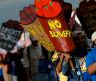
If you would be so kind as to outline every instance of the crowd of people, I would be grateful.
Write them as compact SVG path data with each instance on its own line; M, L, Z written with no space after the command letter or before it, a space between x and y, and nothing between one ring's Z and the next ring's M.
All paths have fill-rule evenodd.
M64 18L67 23L68 29L72 31L72 37L75 44L75 49L70 52L68 51L56 51L58 50L50 51L46 50L39 42L37 39L30 34L26 31L23 32L20 39L19 40L16 44L12 51L6 51L0 48L0 81L96 81L96 54L96 31L92 34L90 40L89 40L84 32L81 28L75 21L75 13L73 17L73 20L71 16L72 8L71 4L64 2L64 0L58 0L59 3L60 3L64 12L61 13L62 17L64 16ZM28 14L28 19L26 17L25 19L23 18L25 21L32 18L29 18ZM25 11L27 11L27 7L25 7L26 10L25 9L23 16L25 13ZM53 0L53 1L57 1L57 0ZM52 6L52 2L50 5ZM31 20L27 21L29 22ZM13 26L14 27L16 24ZM85 1L87 0L83 0ZM30 12L26 12L28 13ZM8 25L10 25L9 23Z
M21 37L21 38L17 43L13 50L9 52L5 51L6 52L1 52L0 57L0 81L96 81L96 56L95 58L96 49L95 44L96 46L96 32L93 33L91 37L92 43L93 41L94 48L93 48L89 50L88 43L88 41L86 41L86 36L84 33L80 32L76 34L73 38L76 45L75 49L71 52L66 51L66 52L53 51L51 52L47 51L38 41L27 32L27 33L24 32Z
M88 47L86 40L86 38L84 34L80 33L76 34L78 35L74 37L76 48L71 52L60 52L56 51L50 52L46 50L43 46L38 43L38 42L34 37L30 36L28 37L29 34L27 32L28 36L24 35L23 36L27 37L25 41L25 38L21 39L17 44L17 48L15 47L13 51L9 52L6 52L6 54L0 54L0 81L95 81L96 79L96 74L95 76L96 70L95 56L96 50L95 46L96 42L96 32L94 32L91 38L94 45L94 47L92 50L92 51L87 49Z

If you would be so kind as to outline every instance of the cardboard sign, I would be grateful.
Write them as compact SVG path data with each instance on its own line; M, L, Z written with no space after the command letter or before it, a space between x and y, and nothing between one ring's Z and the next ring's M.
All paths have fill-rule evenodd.
M25 28L29 33L30 31L30 34L36 38L39 42L39 43L45 47L48 51L54 51L55 49L52 43L46 34L41 24L38 19L37 17L36 20L32 23L27 25L23 25L21 24L23 28L24 26L24 30Z
M35 0L34 4L36 8L36 15L40 16L41 17L49 18L56 17L59 13L60 15L60 13L62 10L62 8L58 1L47 0L43 1L45 0Z
M20 22L23 28L29 32L33 37L34 35L34 39L35 37L39 42L39 43L45 47L48 51L54 51L55 50L53 44L52 43L46 34L40 22L36 16L35 11L35 6L34 5L30 5L28 6L23 8L23 9L20 13Z
M0 29L0 48L4 49L8 51L11 51L15 45L19 38L22 32L23 31L17 30L3 26L1 26Z
M91 38L92 33L95 31L96 31L96 1L92 0L91 0L88 2L84 1L80 3L80 7L78 8L76 12L77 12L77 15L80 20L81 23L84 30L89 38Z
M43 26L44 29L46 33L50 39L56 50L59 51L63 52L68 51L68 52L73 50L75 46L74 45L73 41L71 37L71 33L68 29L67 31L67 28L64 18L61 17L63 16L58 16L52 19L40 18L39 19L40 21Z

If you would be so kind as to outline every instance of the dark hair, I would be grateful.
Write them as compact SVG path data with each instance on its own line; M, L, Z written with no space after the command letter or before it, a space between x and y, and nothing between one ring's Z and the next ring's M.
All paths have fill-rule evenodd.
M1 65L4 61L3 56L4 55L0 54L1 60L0 59L0 63Z
M3 56L4 55L0 54L1 59L4 60L3 57Z

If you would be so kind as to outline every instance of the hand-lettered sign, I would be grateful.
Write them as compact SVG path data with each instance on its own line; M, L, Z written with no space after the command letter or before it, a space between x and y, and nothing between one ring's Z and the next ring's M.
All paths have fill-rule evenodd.
M79 9L78 7L76 11L78 18L79 18L83 28L89 38L90 38L93 32L96 31L96 1L95 0L91 0L87 2L85 0L81 2L79 6Z
M1 27L0 28L0 48L5 49L3 50L11 51L14 47L19 39L21 34L23 30L23 29L19 24L18 22L17 24L17 21L8 20L10 21L3 23Z
M39 43L45 47L48 51L54 51L55 49L52 43L46 34L41 24L38 19L37 17L36 19L33 23L26 25L21 24L22 26L22 28L23 26L25 30L26 29L33 37L34 35L34 39L35 37L39 42Z
M63 52L68 51L69 52L73 50L75 46L73 41L71 37L71 31L67 30L66 21L65 23L64 17L63 19L61 15L60 15L56 17L51 19L41 18L39 18L40 21L43 26L44 29L46 33L52 42L52 43L57 51L59 51Z
M20 11L20 22L23 28L29 32L33 37L34 35L34 39L35 37L39 42L39 43L45 47L48 51L54 51L55 50L53 44L52 43L46 34L40 22L36 16L35 14L34 7L35 6L32 6L28 7L30 6L26 7L26 10L25 7L22 11L21 13Z

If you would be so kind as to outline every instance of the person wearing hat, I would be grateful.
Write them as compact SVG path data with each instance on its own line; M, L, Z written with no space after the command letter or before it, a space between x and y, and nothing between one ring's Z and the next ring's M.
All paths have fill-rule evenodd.
M96 47L95 47L90 51L89 54L86 56L86 67L87 67L87 71L88 73L87 73L88 77L84 77L87 78L85 81L88 81L91 80L91 81L96 81ZM96 45L96 31L92 34L91 39L93 43ZM88 80L88 79L90 79Z

